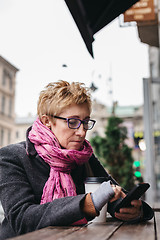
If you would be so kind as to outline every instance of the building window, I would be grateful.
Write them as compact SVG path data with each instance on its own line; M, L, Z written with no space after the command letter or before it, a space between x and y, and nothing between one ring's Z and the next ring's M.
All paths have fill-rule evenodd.
M10 90L12 90L13 84L11 76L10 75L9 82L9 86Z
M6 84L6 71L4 69L3 74L2 81L2 85L5 86Z
M1 113L4 114L5 112L5 96L3 94L2 98L1 107Z
M6 86L6 83L8 85L10 90L12 90L13 84L12 78L12 74L8 71L6 69L3 71L2 84L4 86Z
M9 107L8 111L9 109L9 114L8 114L10 118L12 115L12 98L10 98L9 101Z
M0 145L3 146L4 142L4 131L5 130L1 129L0 136Z
M16 139L20 138L19 137L19 131L16 131Z
M12 143L11 142L11 132L12 131L8 130L8 144Z

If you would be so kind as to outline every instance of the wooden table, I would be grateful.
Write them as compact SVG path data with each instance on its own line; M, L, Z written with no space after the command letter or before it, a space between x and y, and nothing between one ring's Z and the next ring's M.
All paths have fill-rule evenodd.
M82 227L70 227L60 226L62 227L54 226L48 227L43 229L32 232L15 238L10 238L13 240L63 240L61 239L70 240L85 240L83 239L92 240L160 240L160 208L155 206L155 217L151 220L147 222L143 223L133 224L129 224L118 221L115 221L112 217L108 217L106 223L98 223L90 222L86 225Z

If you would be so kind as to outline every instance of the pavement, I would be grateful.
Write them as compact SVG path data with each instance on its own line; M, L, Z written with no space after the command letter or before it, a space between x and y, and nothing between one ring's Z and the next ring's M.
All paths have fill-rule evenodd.
M3 212L3 210L0 202L0 223L1 223L4 217Z

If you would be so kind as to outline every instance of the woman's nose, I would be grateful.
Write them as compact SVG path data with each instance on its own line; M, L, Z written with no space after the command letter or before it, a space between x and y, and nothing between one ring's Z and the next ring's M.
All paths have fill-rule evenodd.
M84 127L82 123L78 129L76 129L76 133L82 137L86 135L86 129L85 131Z

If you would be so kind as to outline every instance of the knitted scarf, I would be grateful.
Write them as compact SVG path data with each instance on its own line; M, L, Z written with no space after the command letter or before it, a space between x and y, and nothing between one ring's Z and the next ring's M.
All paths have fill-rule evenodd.
M41 204L52 201L55 199L61 198L67 196L76 196L76 188L72 178L70 174L71 170L74 169L77 165L81 165L89 160L93 152L92 148L90 144L86 139L84 142L83 147L80 151L76 150L72 150L62 149L57 139L51 130L47 127L37 118L35 122L33 123L32 128L28 136L31 142L34 143L35 148L40 157L47 163L50 165L50 174L48 179L44 186L41 200Z

